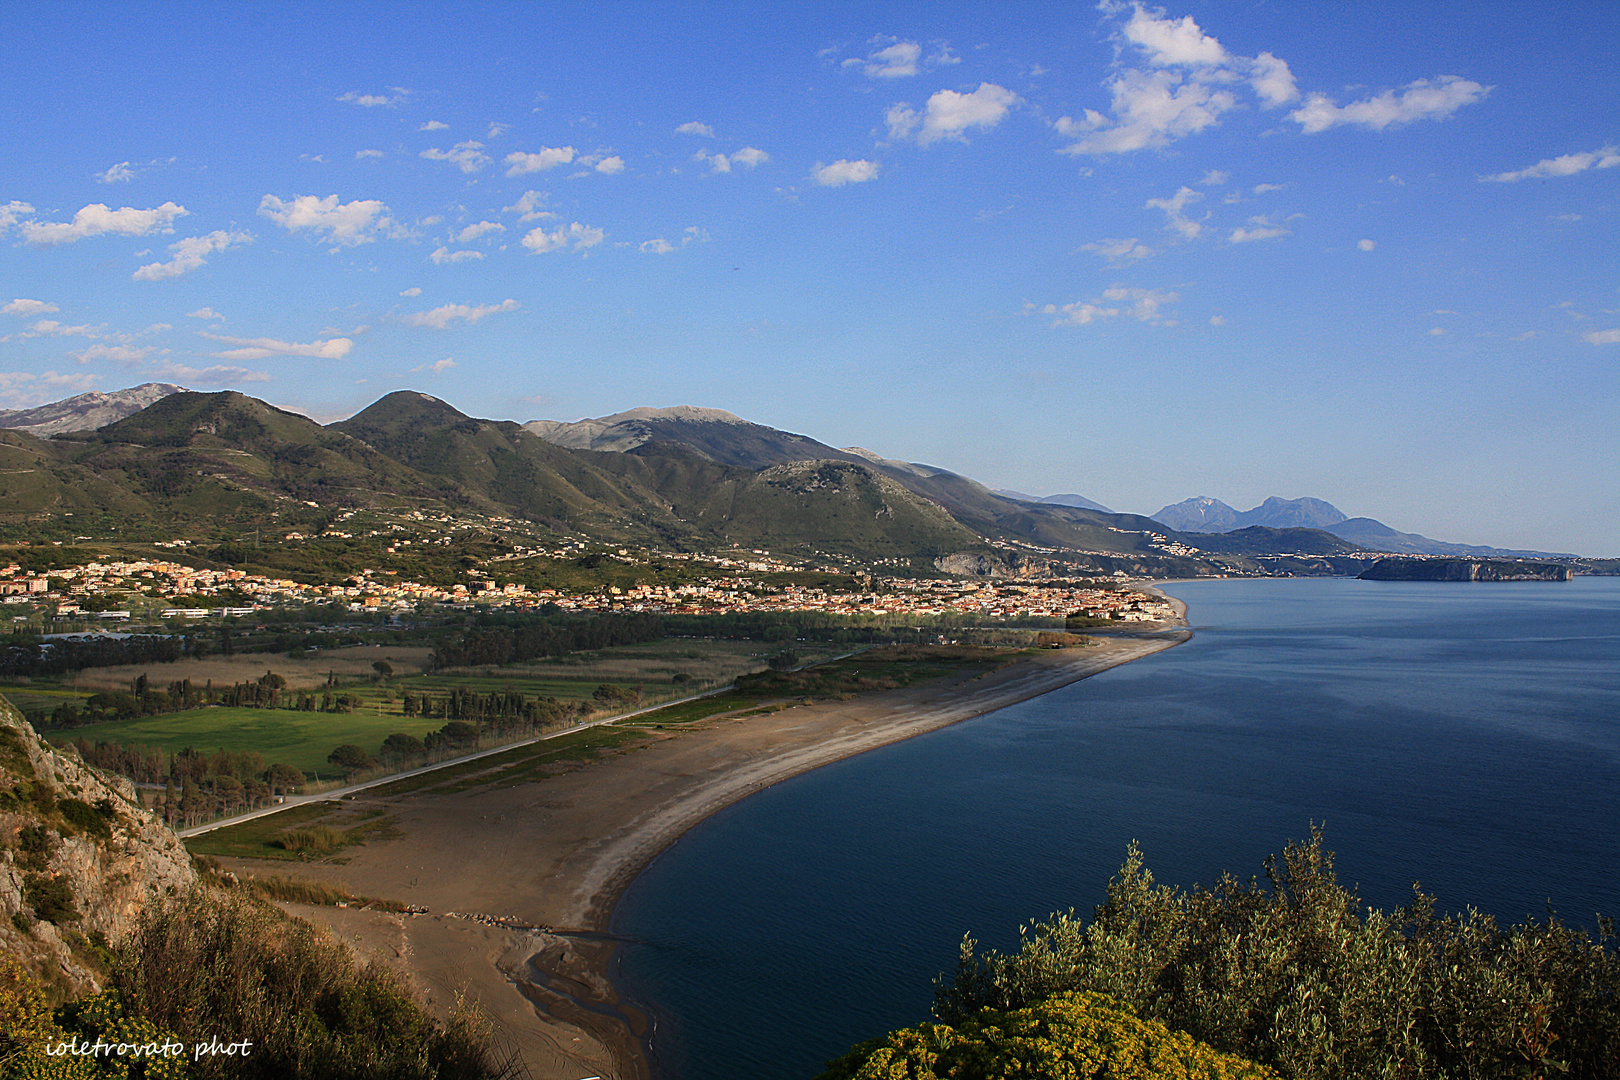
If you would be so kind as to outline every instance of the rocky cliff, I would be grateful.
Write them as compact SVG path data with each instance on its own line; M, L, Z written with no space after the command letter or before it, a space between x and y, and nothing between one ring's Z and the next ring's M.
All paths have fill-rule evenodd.
M133 784L103 773L44 743L8 700L0 696L0 951L20 958L66 996L99 989L92 961L98 946L119 941L148 907L170 895L184 892L196 881L191 859L173 832L139 805Z
M1505 560L1440 559L1382 559L1358 575L1361 579L1391 581L1477 581L1490 582L1513 581L1570 581L1572 572L1568 566L1552 563Z

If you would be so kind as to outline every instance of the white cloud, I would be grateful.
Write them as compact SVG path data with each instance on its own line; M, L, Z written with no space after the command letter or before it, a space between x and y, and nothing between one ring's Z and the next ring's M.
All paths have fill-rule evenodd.
M508 299L499 304L476 306L449 304L427 311L404 316L403 321L409 325L429 327L442 330L448 328L452 322L459 320L469 325L478 322L490 314L517 309L520 305L515 299Z
M715 135L714 129L710 125L697 121L690 121L680 125L674 129L677 134L695 135L712 139Z
M356 104L367 107L391 106L402 103L406 100L410 92L404 88L395 87L392 94L364 94L354 91L346 93L335 100L339 102Z
M388 207L379 200L357 200L340 205L336 194L321 199L311 195L295 196L291 202L284 202L276 196L267 194L261 201L259 214L290 230L310 229L335 246L354 246L375 240L375 233L391 230L394 226Z
M843 62L844 67L859 66L867 77L885 79L915 76L919 71L918 63L922 53L922 47L916 42L901 40L870 53L865 60L851 58Z
M422 288L414 286L401 291L399 295L403 297L412 297L420 295L422 292Z
M1228 239L1231 244L1265 240L1291 235L1291 230L1283 226L1275 224L1263 217L1253 217L1248 226L1235 228Z
M694 156L694 160L707 162L710 166L713 173L730 173L732 165L740 165L752 169L765 162L770 160L770 154L752 147L745 147L729 155L721 154L709 154L699 150Z
M1445 329L1438 327L1433 327L1428 332L1429 336L1437 337L1440 336L1444 336L1447 332Z
M1256 195L1264 194L1276 191L1284 190L1286 185L1280 184L1263 183L1253 186L1252 193Z
M419 156L432 160L440 160L452 163L465 173L474 173L489 164L492 159L482 153L483 143L475 141L464 141L456 144L448 151L432 148L422 151Z
M449 125L437 120L430 120L419 127L419 131L432 131L447 130Z
M1594 151L1570 154L1544 160L1520 170L1481 177L1482 182L1514 182L1525 179L1562 177L1577 174L1591 168L1605 169L1620 165L1620 147L1611 144Z
M193 383L225 384L270 381L270 375L263 371L254 371L237 366L215 365L200 369L170 362L154 370L152 374Z
M623 158L615 155L604 158L595 163L594 167L597 172L609 175L614 175L624 171L625 165Z
M1164 210L1167 218L1166 229L1177 232L1190 241L1200 235L1203 227L1201 222L1189 219L1182 213L1186 206L1203 198L1202 194L1190 188L1183 186L1170 198L1148 200L1143 208Z
M1620 329L1609 329L1611 330L1595 331L1589 332L1583 335L1583 340L1593 345L1609 345L1620 344Z
M556 166L572 162L575 155L575 149L570 146L557 148L544 148L537 153L514 152L504 157L504 162L509 166L506 175L512 177L550 169Z
M435 264L456 263L472 260L481 260L485 257L483 252L467 249L452 251L446 246L440 246L429 255L429 259Z
M127 182L133 179L135 172L128 160L113 165L103 172L96 174L95 178L97 182L105 184Z
M1134 261L1149 257L1154 253L1153 249L1139 243L1135 237L1124 239L1107 239L1083 245L1082 250L1092 251L1115 263L1120 263Z
M510 128L509 124L494 122L490 122L487 129L486 137L490 139L498 138L506 133Z
M1376 246L1376 242L1370 239L1362 239L1357 242L1357 247L1362 251L1372 251Z
M1226 325L1227 319L1223 316L1218 314L1210 317L1209 325L1217 327Z
M1162 11L1157 15L1152 15L1138 4L1122 32L1125 39L1136 45L1145 53L1150 64L1161 67L1180 65L1215 67L1227 64L1231 58L1215 37L1205 35L1191 16L1175 19L1164 18Z
M98 375L88 372L71 372L63 375L53 370L39 375L28 372L0 372L0 399L15 407L29 407L44 403L51 397L59 396L64 390L71 394L92 390Z
M1393 124L1405 124L1421 119L1443 119L1463 106L1483 100L1491 88L1456 76L1443 76L1434 80L1420 79L1409 84L1398 94L1393 90L1386 90L1377 96L1343 106L1336 105L1328 96L1318 93L1310 95L1302 106L1289 114L1289 118L1299 123L1305 133L1317 133L1342 124L1351 124L1380 131Z
M879 170L879 164L865 159L851 160L841 159L831 164L825 165L818 162L811 174L813 181L819 186L840 187L848 184L865 182L875 179Z
M87 363L97 360L107 360L120 363L135 363L160 350L155 346L133 347L126 345L109 345L95 344L78 353L72 355L81 363Z
M1112 117L1088 108L1080 120L1062 116L1054 125L1058 133L1078 139L1062 151L1071 154L1110 154L1162 147L1218 123L1221 116L1239 105L1232 88L1246 83L1265 109L1295 101L1300 96L1287 63L1266 51L1251 59L1228 52L1216 38L1205 33L1191 16L1169 19L1161 9L1149 9L1138 3L1130 6L1131 15L1118 34L1146 66L1125 68L1109 80ZM1123 4L1104 4L1103 9L1115 15L1127 9Z
M215 311L210 307L204 307L187 314L187 317L208 320L222 320L226 317Z
M1175 325L1175 320L1166 315L1162 309L1180 299L1176 292L1120 286L1116 285L1104 291L1102 296L1089 301L1058 305L1049 304L1041 306L1026 303L1025 314L1041 314L1053 317L1052 326L1085 325L1101 319L1122 317L1156 325Z
M32 316L58 312L59 308L56 304L32 299L15 298L0 308L0 313L21 316Z
M92 338L100 336L98 332L101 328L87 324L73 325L65 325L56 320L38 320L24 330L0 338L0 342L9 342L15 340L25 340L37 337L83 336Z
M1226 184L1229 179L1229 174L1225 171L1212 169L1206 172L1200 183L1207 186L1221 186Z
M355 157L358 160L373 158L381 158L385 156L382 151L374 149L363 149L356 152Z
M466 243L492 232L505 232L505 226L497 222L489 221L481 221L464 227L456 236L457 242Z
M671 253L694 242L707 242L710 238L707 232L698 226L688 226L684 231L678 247L661 237L643 242L639 245L639 250L644 253L665 254Z
M439 374L446 370L458 366L452 358L446 358L430 364L419 365L410 369L411 373L426 372L434 374Z
M547 193L529 190L522 195L514 205L503 207L503 212L514 212L520 214L519 222L553 218L557 215L542 208L549 197Z
M240 361L264 359L273 356L305 357L319 359L343 359L351 350L354 342L345 336L306 344L290 343L268 338L246 339L215 334L203 331L201 336L235 347L227 350L210 354L215 358Z
M35 208L30 204L14 200L4 205L0 205L0 232L8 229L15 224L20 216L35 213Z
M132 275L132 280L145 281L156 281L180 276L205 265L208 256L216 252L222 252L232 246L251 243L254 237L245 232L231 232L217 230L204 236L185 238L168 246L175 258L166 263L151 263L138 268Z
M965 94L943 89L931 95L921 115L905 102L892 106L886 114L890 137L896 139L916 138L919 145L924 146L941 139L965 140L964 132L970 128L989 129L999 124L1019 98L1013 92L995 84L984 82L973 92Z
M575 222L565 227L561 226L548 233L543 227L537 227L523 237L522 244L532 252L541 253L562 249L570 246L577 251L594 247L603 241L605 234L602 229Z
M140 236L155 232L172 232L172 220L190 214L186 209L172 202L167 202L158 207L145 210L126 207L114 211L104 204L90 204L78 211L70 223L59 223L28 221L18 226L25 241L32 244L61 244L106 234Z

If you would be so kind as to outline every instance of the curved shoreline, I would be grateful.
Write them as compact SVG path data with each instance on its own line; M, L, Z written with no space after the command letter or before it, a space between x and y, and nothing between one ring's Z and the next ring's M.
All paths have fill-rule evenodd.
M648 1077L643 1016L622 1002L609 976L615 947L608 932L621 895L652 860L700 822L765 787L827 764L1026 701L1189 639L1183 618L1180 626L1098 637L1099 645L1042 654L988 673L746 717L722 717L666 732L645 729L646 739L581 766L526 782L388 797L362 793L352 800L386 813L397 837L356 848L347 865L298 864L297 873L341 883L356 893L420 904L434 914L416 917L299 906L298 913L330 925L366 954L404 965L441 1011L462 993L480 1000L505 1040L522 1052L535 1078ZM248 860L226 860L246 873L286 873L291 867Z

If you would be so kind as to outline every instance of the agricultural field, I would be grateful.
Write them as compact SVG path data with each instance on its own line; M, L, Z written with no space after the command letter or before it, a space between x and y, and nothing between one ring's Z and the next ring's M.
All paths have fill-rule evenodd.
M426 646L351 646L311 653L297 660L280 653L253 653L180 660L168 663L84 669L72 682L73 688L86 692L127 690L136 678L144 673L153 686L164 687L175 681L190 679L194 686L203 686L211 679L216 688L253 680L270 670L286 679L289 689L313 689L325 686L334 673L340 681L374 676L374 662L387 662L398 676L423 672L432 650Z
M155 747L175 753L187 747L203 753L257 751L267 762L287 764L313 778L332 779L339 773L327 757L337 745L352 743L376 756L385 737L398 732L420 738L446 724L445 717L405 716L404 696L443 698L453 692L514 693L569 702L587 702L603 683L641 692L641 705L679 699L728 682L744 673L761 670L778 648L759 642L671 639L580 653L545 662L421 673L429 652L426 648L354 646L296 661L269 653L84 672L70 687L4 689L20 708L51 708L99 689L124 690L142 673L154 686L189 677L195 687L212 678L215 688L251 681L271 670L289 681L283 699L292 704L300 688L324 696L329 672L336 672L337 682L329 691L358 700L351 712L308 712L296 710L214 706L48 732L47 737L58 744L79 739ZM807 649L795 649L803 661L834 654L831 646ZM380 659L391 665L395 675L380 680L371 664ZM632 707L623 701L612 708Z

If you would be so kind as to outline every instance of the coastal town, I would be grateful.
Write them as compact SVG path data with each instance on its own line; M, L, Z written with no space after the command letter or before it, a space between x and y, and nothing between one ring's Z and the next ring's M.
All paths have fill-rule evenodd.
M363 569L334 584L311 584L234 569L205 569L162 558L95 562L29 575L16 562L0 568L0 603L10 609L10 624L59 629L126 624L182 624L190 621L249 616L262 611L306 605L330 606L346 612L398 615L442 605L467 610L555 608L579 612L629 611L695 615L749 612L822 612L841 615L939 616L949 614L977 615L996 619L1084 617L1123 622L1151 622L1173 618L1170 605L1160 597L1112 583L859 576L851 590L770 580L772 574L790 579L795 569L759 551L707 557L685 584L604 585L586 590L535 588L488 572L470 571L466 581L447 586L403 580L397 571ZM632 564L647 557L617 548L605 556ZM546 554L564 556L573 548Z

